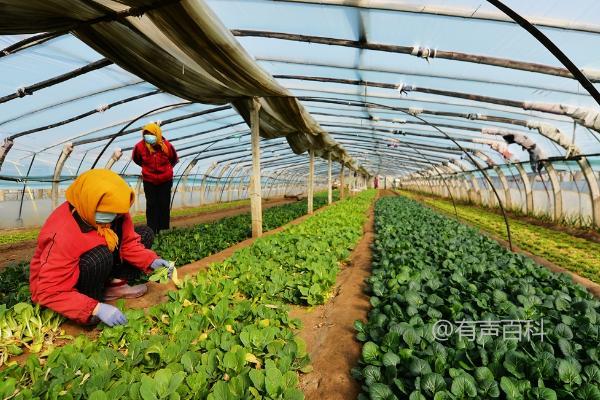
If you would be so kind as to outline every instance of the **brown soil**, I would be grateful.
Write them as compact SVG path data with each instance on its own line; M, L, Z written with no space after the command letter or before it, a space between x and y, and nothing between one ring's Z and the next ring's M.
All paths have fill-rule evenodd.
M290 316L302 320L303 328L298 335L305 340L311 359L313 371L300 377L300 386L308 400L356 399L360 391L360 384L351 377L350 370L358 364L362 346L355 338L354 321L359 320L365 321L370 307L369 296L365 294L365 279L370 275L371 263L371 244L374 239L374 210L373 205L368 212L368 218L363 227L364 236L352 252L349 263L343 265L334 288L332 297L326 304L312 308L294 307ZM378 196L391 194L391 192L379 191Z
M202 223L214 221L224 218L250 212L250 205L243 205L233 208L206 212L202 212L198 214L173 218L171 222L171 226L176 227L190 226ZM27 261L31 259L34 253L36 245L36 240L29 240L18 243L6 245L0 245L0 270L12 263L23 261ZM267 199L263 200L263 208L268 208L279 205L295 202L295 199L279 198L274 199Z
M342 268L333 291L333 296L326 304L312 309L294 308L290 316L301 319L304 328L298 334L306 341L314 372L301 376L300 386L308 400L326 399L331 400L340 399L356 399L360 391L360 384L350 376L350 370L357 365L361 352L361 344L356 340L353 326L355 319L366 320L368 311L370 309L369 298L364 292L365 280L370 275L371 259L370 245L373 240L373 208L371 207L368 220L365 224L363 237L353 252L349 263Z

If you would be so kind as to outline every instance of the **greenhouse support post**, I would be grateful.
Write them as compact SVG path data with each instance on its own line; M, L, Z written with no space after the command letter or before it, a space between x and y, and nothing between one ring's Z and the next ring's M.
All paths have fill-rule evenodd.
M234 190L236 191L237 200L241 200L243 198L243 194L245 182L245 178L247 177L250 172L252 167L248 167L244 167L239 176L240 176L239 182Z
M515 166L521 178L523 185L525 193L525 201L526 205L525 210L526 213L534 213L534 203L533 192L530 179L527 173L522 165L519 163L514 165Z
M504 191L505 202L507 210L508 209L512 209L512 198L509 185L505 175L499 166L495 165L493 168L497 175L500 181Z
M116 148L110 158L107 162L105 169L109 169L110 170L115 163L121 158L123 153L121 149L120 148Z
M343 200L345 199L344 177L345 172L344 169L344 165L342 162L341 166L340 175L340 199Z
M137 212L141 211L140 206L139 199L142 187L142 184L143 180L141 176L138 176L135 189L135 196L134 205L136 212Z
M597 179L587 157L581 157L577 162L581 169L590 191L590 196L592 208L592 215L594 224L596 227L600 227L600 190Z
M61 175L62 170L66 161L72 152L74 148L73 143L67 143L64 147L55 166L53 177L51 194L52 204L52 209L56 209L58 205L59 189L59 179Z
M183 207L187 206L187 202L185 194L187 190L188 186L188 183L189 175L192 170L196 165L198 160L197 159L193 159L188 165L184 171L182 175L181 181L182 201L182 205Z
M218 165L217 163L213 163L213 164L209 166L205 172L201 182L200 193L200 200L199 205L204 205L206 201L205 194L207 183L207 179L209 179L211 173Z
M331 153L329 153L328 158L328 179L327 183L328 187L328 204L331 204L333 199L332 192L332 164Z
M553 196L553 201L554 205L553 210L553 219L555 222L561 220L563 214L562 207L562 197L560 183L556 171L553 166L551 162L545 162L544 164L550 180L552 188Z
M250 183L250 191L252 223L252 237L258 237L262 236L262 214L261 191L261 179L260 156L260 101L256 98L251 99L251 131L252 153L252 175Z
M308 195L307 203L308 207L307 207L309 215L313 214L313 207L314 185L314 150L310 149L309 152L309 163L308 186L308 190L307 197Z
M210 197L212 202L215 203L219 203L221 202L221 198L217 196L219 194L220 188L221 187L225 185L222 181L225 174L229 169L231 166L231 161L229 161L224 165L223 165L218 175L214 186L211 191L212 195Z

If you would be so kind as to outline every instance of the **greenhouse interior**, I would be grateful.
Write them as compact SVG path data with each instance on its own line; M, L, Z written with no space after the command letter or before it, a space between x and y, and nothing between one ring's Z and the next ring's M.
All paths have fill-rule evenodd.
M600 52L600 3L596 0L155 0L0 0L0 400L354 399L367 400L546 399L600 400Z

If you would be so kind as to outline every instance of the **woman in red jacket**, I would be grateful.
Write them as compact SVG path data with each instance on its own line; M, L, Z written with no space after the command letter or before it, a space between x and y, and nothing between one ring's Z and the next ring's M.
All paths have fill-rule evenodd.
M173 180L173 167L178 161L178 157L174 148L162 135L161 129L156 123L151 123L142 128L143 140L137 143L133 149L132 160L138 165L142 167L142 174L146 203L146 216L148 226L156 233L165 229L169 229L170 223L170 207L171 191Z
M93 169L79 176L66 191L66 201L49 216L39 235L36 249L30 265L30 288L32 300L82 324L98 323L98 319L111 326L127 323L126 318L117 308L102 302L109 299L138 297L144 295L147 289L145 285L129 286L123 277L135 270L147 273L154 269L170 266L168 262L159 258L150 248L154 234L148 227L134 228L129 209L134 199L134 193L126 182L114 172L102 169Z

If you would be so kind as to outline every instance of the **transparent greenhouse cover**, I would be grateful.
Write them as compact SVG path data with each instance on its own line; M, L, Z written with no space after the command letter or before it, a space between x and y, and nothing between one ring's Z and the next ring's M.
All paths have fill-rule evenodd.
M208 5L253 59L283 86L291 91L332 138L373 175L401 175L429 168L429 164L465 157L440 131L456 139L466 150L483 152L491 162L501 165L508 160L484 141L503 142L501 137L482 133L502 130L527 135L549 157L563 157L575 148L584 155L600 154L600 134L592 121L587 128L570 116L515 107L514 102L553 104L584 110L590 120L600 107L574 78L437 57L435 52L449 52L505 59L560 68L564 67L536 39L485 1L378 1L325 1L207 0ZM2 177L25 176L35 154L29 175L50 177L65 143L77 144L62 173L68 177L91 166L108 140L89 141L117 132L133 119L157 107L174 106L142 118L130 127L135 129L152 120L167 121L207 109L212 112L164 124L165 136L179 148L182 169L193 159L198 159L195 169L202 171L215 161L250 162L250 130L236 109L207 104L182 104L183 99L158 91L155 86L112 64L0 105L0 139L52 124L92 111L89 116L61 125L17 137L0 170ZM588 76L600 79L600 2L592 0L523 2L512 0L503 2L537 25ZM31 85L72 71L104 58L74 35L67 34L0 58L0 96L9 95ZM306 168L307 156L293 153L284 137L262 140L264 169ZM112 169L128 174L139 174L139 168L130 162L131 147L141 139L139 129L113 140L97 165L104 165L117 147L125 153ZM431 53L431 57L297 40L289 34L411 48ZM515 143L508 146L514 161L527 161L530 155ZM32 35L0 35L0 47L5 48ZM548 123L562 138L552 140L534 127ZM104 105L135 97L140 97L106 109ZM288 34L288 39L268 37L275 33ZM595 157L590 158L594 169L600 169ZM4 5L15 1L0 0L0 11ZM487 97L465 99L464 94Z

